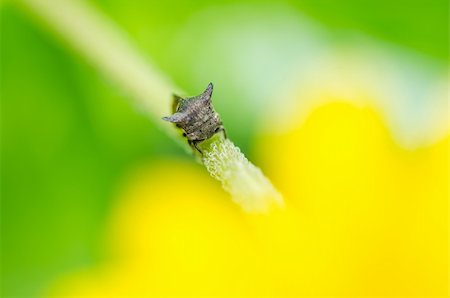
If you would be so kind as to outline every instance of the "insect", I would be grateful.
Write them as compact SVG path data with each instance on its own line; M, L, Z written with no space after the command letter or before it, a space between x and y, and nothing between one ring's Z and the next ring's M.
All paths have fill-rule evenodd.
M202 151L198 148L197 144L210 138L216 133L223 132L226 139L227 137L223 124L219 116L215 111L212 105L211 100L213 89L213 84L209 83L205 91L199 95L194 97L182 98L176 95L172 96L174 97L172 108L173 115L161 118L164 120L175 124L175 125L183 130L183 136L187 138L188 144L202 154Z

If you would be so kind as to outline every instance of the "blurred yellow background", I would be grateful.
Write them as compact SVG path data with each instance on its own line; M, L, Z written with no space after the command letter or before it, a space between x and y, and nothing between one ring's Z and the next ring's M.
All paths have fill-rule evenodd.
M159 119L149 119L132 102L131 94L119 88L69 45L54 36L52 28L33 16L20 2L4 1L1 7L1 189L2 297L128 297L184 295L267 296L407 296L446 297L448 293L448 1L330 1L166 1L97 1L88 2L94 9L112 20L141 52L190 95L198 94L209 81L215 82L214 103L224 122L230 137L253 162L260 167L285 197L286 209L263 215L245 214L195 160L159 129Z

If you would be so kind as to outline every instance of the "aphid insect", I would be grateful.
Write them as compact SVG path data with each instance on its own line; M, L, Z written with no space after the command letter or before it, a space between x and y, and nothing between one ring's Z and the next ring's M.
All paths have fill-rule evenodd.
M214 111L211 101L213 86L210 82L205 91L201 94L197 96L185 98L182 98L176 95L173 96L174 99L172 109L173 115L161 118L164 120L175 124L175 125L183 130L183 134L187 139L190 146L202 154L202 151L198 148L197 144L210 138L216 133L223 132L226 139L227 137L226 133L219 115Z

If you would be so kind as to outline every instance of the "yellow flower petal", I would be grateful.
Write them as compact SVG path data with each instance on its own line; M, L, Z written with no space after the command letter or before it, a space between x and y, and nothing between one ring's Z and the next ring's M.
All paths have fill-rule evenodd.
M315 110L303 125L299 125L283 134L263 137L260 147L265 148L261 159L268 175L286 196L288 205L297 210L302 226L309 234L307 242L318 249L310 256L322 265L324 258L328 258L329 265L323 264L323 274L332 280L322 279L324 285L337 284L345 285L345 293L360 295L444 295L447 290L448 242L448 138L431 147L413 151L402 149L394 141L375 110L368 108L358 108L347 103L332 103ZM273 144L269 148L261 144Z

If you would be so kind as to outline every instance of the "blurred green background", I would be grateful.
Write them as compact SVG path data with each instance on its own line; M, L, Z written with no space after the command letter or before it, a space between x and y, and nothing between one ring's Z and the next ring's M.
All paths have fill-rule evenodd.
M119 90L71 49L56 39L48 27L43 26L18 3L5 1L1 7L1 195L2 297L35 297L53 280L62 274L97 263L103 258L99 239L119 181L127 169L144 161L176 156L188 160L192 159L129 102L128 95ZM239 110L226 103L225 97L235 103L246 102L249 96L244 75L229 66L224 53L233 38L207 43L220 30L219 37L243 34L238 30L259 26L256 30L268 44L276 44L280 27L272 27L280 16L310 22L313 34L318 34L334 45L344 44L355 35L366 36L378 42L408 51L425 59L436 68L445 70L448 64L448 0L389 1L385 0L369 1L350 0L258 1L99 1L92 1L97 8L116 22L143 53L190 95L197 94L210 80L216 84L216 105L222 116L232 139L251 158L253 141L261 121L259 114L254 112L254 103L243 104ZM279 60L289 49L265 52L255 63L259 63L263 78L277 75L277 60L289 66L289 61ZM208 23L208 13L213 12L214 22ZM236 10L244 12L236 22ZM246 11L251 12L246 26Z

